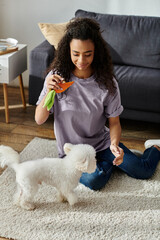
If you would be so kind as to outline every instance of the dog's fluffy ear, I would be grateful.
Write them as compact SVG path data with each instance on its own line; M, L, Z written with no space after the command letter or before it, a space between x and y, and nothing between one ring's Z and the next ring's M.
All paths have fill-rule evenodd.
M65 143L63 148L66 155L70 152L73 146L71 143Z
M85 158L84 161L80 162L79 161L76 165L76 169L83 172L87 172L88 166L88 162Z

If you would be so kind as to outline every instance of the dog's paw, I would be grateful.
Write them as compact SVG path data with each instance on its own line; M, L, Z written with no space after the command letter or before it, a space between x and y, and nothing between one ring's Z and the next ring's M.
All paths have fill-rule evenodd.
M58 193L57 196L56 200L58 201L56 202L66 202L67 201L66 196L65 198L62 194Z
M33 203L29 202L23 202L22 204L22 201L20 205L23 209L28 210L34 210L35 209L35 205Z
M73 206L76 202L77 204L78 199L76 195L74 194L70 194L67 198L68 201L71 206Z

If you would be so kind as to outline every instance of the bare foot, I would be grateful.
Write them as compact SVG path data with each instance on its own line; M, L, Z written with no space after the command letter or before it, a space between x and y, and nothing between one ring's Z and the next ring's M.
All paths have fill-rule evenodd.
M160 152L160 147L156 145L153 146L158 149Z

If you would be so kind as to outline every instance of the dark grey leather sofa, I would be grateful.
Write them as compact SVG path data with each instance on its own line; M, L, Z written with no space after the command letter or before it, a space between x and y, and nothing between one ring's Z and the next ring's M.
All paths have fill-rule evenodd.
M124 107L124 111L121 116L121 118L154 122L160 123L160 17L131 16L117 15L95 13L82 10L77 10L75 14L76 17L88 17L94 19L100 23L102 34L108 44L114 64L115 74L119 84L121 94L122 104ZM29 92L29 104L35 104L37 100L43 85L45 75L45 71L54 57L55 48L45 41L30 52L30 58Z

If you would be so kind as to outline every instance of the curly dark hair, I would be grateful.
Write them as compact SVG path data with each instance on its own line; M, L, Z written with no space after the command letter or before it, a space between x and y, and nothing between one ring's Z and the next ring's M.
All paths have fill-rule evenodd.
M95 20L88 18L73 18L66 27L66 30L64 35L60 41L57 48L54 59L49 68L49 70L55 71L59 74L65 78L65 81L69 81L70 75L73 70L74 70L75 66L71 61L70 50L70 43L73 39L86 40L90 39L94 44L95 48L94 57L91 67L92 66L94 73L96 77L96 80L100 86L105 86L112 94L115 88L113 80L114 75L113 72L113 67L112 62L108 48L106 43L102 37L99 24Z

